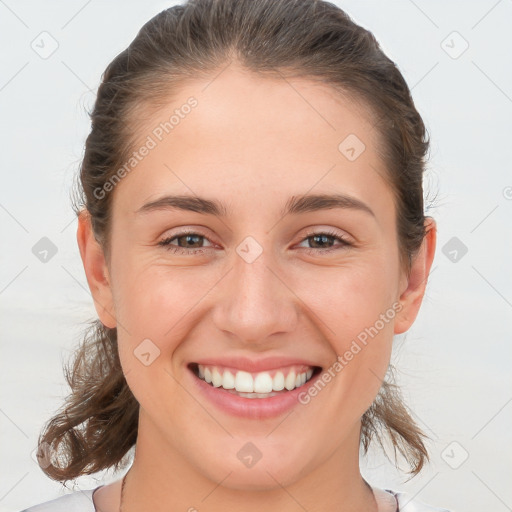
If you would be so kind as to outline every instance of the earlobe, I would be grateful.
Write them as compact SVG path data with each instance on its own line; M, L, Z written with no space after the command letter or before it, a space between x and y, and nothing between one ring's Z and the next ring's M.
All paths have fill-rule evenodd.
M411 326L416 318L423 299L436 248L436 236L437 232L435 219L426 216L425 223L426 234L421 246L412 263L411 270L405 289L401 294L399 299L402 306L400 313L395 317L394 334L400 334L408 330Z
M111 328L115 328L117 324L116 321L110 280L104 254L103 249L96 239L93 232L89 212L85 209L80 212L78 220L77 240L84 269L88 283L94 302L95 307L101 322L107 327Z

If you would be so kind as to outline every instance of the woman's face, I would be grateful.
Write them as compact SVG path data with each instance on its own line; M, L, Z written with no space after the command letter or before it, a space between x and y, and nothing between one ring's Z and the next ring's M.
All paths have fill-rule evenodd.
M375 398L390 360L393 334L407 330L415 318L420 302L400 266L393 195L376 149L378 135L365 111L327 87L305 80L279 80L259 78L232 66L210 81L197 81L184 86L173 100L138 127L139 142L131 169L114 188L110 261L106 270L109 283L95 292L96 305L103 324L117 328L121 362L128 383L140 406L138 453L144 450L163 465L180 464L217 482L229 474L223 485L234 488L262 488L293 482L328 461L355 460L358 454L360 419ZM276 395L248 398L224 389L236 384L238 389L282 389ZM310 380L291 391L298 372L309 376ZM213 385L197 376L198 363L206 377L212 372ZM337 196L336 201L315 196Z

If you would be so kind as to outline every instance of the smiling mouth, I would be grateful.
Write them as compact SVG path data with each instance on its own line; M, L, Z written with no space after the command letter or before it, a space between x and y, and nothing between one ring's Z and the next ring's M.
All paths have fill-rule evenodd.
M322 368L318 366L294 365L284 368L252 373L240 370L224 368L212 365L203 365L196 363L190 363L188 367L195 377L205 382L211 386L245 398L267 398L283 394L303 386L321 372Z

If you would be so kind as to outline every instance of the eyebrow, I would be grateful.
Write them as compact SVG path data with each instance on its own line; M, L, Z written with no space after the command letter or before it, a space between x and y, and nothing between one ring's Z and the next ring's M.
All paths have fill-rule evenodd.
M291 214L299 214L303 213L337 208L358 210L367 213L374 217L375 215L368 205L355 197L343 194L308 194L310 195L293 196L288 200L285 206L280 213L282 217ZM160 210L177 210L190 211L198 213L220 217L227 217L228 211L223 203L213 200L196 196L180 195L167 195L158 199L152 201L145 204L135 211L136 214L142 214Z

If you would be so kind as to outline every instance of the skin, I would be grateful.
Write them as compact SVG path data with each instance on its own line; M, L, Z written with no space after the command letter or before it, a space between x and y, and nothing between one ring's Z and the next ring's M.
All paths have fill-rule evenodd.
M393 336L408 330L418 314L435 251L436 231L434 219L426 218L428 233L408 275L400 265L393 196L377 146L378 142L370 114L359 104L327 87L304 79L283 80L258 77L232 64L213 80L188 83L140 129L140 141L192 95L199 103L114 189L110 259L94 238L87 213L80 215L77 238L86 275L102 324L118 328L119 354L127 382L141 406L135 460L126 480L123 511L197 510L212 512L231 510L329 511L394 510L384 492L369 487L359 471L360 418L375 399L390 360ZM300 356L328 369L365 327L372 326L394 303L401 305L401 309L308 405L297 405L291 414L264 420L242 419L222 412L201 396L189 393L191 376L185 365L202 357L222 354ZM292 195L335 192L349 194L368 204L375 216L356 209L340 208L283 216L279 212ZM134 212L145 203L166 194L188 194L219 200L231 210L225 218L177 210L162 210L141 215ZM200 236L190 250L182 237L180 246L189 254L175 254L157 243L189 227ZM94 497L98 509L106 512L119 510L119 481L101 488ZM355 161L349 161L337 147L350 134L356 134L367 148ZM262 247L262 254L251 264L240 257L235 248L249 235ZM148 337L161 351L160 355L147 367L132 352ZM236 454L250 440L263 454L258 464L246 469ZM307 230L319 233L329 227L354 245L346 246L333 237L320 244Z

